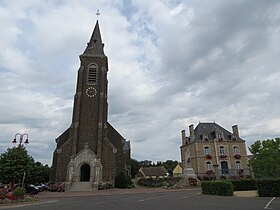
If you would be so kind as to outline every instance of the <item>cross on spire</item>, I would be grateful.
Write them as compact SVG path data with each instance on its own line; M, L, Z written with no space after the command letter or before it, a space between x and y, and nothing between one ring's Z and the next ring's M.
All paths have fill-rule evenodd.
M101 14L100 15L99 9L97 9L96 15L97 17L97 21L98 19L98 18Z

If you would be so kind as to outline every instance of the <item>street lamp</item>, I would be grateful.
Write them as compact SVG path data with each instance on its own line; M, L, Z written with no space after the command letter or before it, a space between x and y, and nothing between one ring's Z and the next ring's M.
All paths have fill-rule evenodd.
M17 136L19 136L18 152L17 157L17 166L18 164L19 155L20 151L20 147L24 145L22 144L28 144L29 142L28 138L28 134L26 133L20 134L22 133L16 133L14 137L14 141L13 139L12 143L15 144L17 143ZM24 171L22 182L22 188L23 186L25 177L25 173ZM12 190L14 188L15 180L14 180L12 184L11 182L11 186ZM23 143L23 141L25 137L25 141Z
M17 142L17 136L19 136L20 137L19 142L19 146L22 146L23 144L23 140L25 136L26 138L24 142L24 144L28 144L29 143L28 138L28 134L26 133L22 134L20 133L16 133L13 141L11 142L14 144L18 143Z

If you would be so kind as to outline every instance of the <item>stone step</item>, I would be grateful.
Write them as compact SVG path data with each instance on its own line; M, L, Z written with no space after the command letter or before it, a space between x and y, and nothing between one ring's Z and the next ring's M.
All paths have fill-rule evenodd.
M91 182L73 182L71 186L70 191L93 191L97 190L93 185L93 183Z

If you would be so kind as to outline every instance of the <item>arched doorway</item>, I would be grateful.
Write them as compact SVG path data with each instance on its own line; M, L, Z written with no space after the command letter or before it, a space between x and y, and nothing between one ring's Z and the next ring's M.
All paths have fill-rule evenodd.
M90 181L90 171L91 169L89 165L87 164L83 164L80 169L80 180L81 182L85 182Z
M223 161L222 160L221 165L222 174L229 174L228 165L229 164L225 161Z

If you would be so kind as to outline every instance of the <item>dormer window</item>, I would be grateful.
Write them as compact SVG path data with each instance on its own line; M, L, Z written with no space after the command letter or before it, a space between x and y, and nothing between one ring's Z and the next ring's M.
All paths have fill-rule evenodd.
M97 73L98 73L97 69L97 65L95 64L90 64L88 68L88 76L87 80L88 84L96 84L97 82Z
M221 141L223 140L222 134L220 133L218 133L218 140Z

